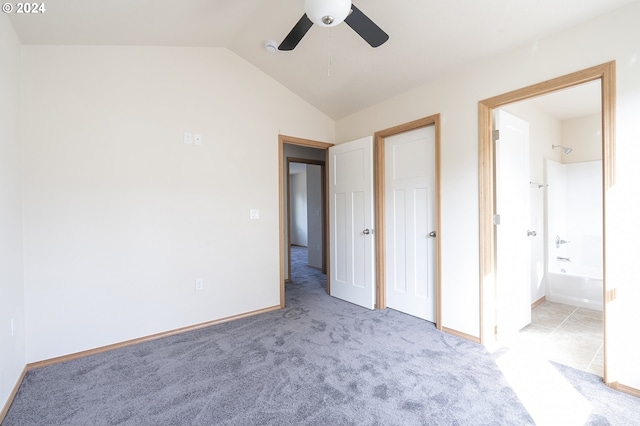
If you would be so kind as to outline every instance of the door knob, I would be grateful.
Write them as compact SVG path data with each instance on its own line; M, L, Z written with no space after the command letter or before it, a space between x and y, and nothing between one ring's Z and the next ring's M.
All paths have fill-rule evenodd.
M369 229L365 229L362 231L364 235L368 235L370 234L370 230Z
M432 231L427 235L430 237L435 238L436 236L436 231Z
M528 230L527 233L528 238L529 236L533 236L535 237L537 235L536 231L532 231Z

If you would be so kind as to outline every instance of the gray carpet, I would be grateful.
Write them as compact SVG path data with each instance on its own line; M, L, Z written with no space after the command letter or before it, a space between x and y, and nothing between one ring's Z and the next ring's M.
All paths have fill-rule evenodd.
M496 365L494 356L481 346L437 331L432 324L391 310L370 311L330 297L325 292L325 276L304 264L306 253L298 247L293 254L292 283L286 286L286 309L31 371L27 375L3 424L7 426L20 425L428 425L525 425L534 422ZM596 376L559 366L559 371L593 404L590 424L633 424L638 422L639 399L607 389Z

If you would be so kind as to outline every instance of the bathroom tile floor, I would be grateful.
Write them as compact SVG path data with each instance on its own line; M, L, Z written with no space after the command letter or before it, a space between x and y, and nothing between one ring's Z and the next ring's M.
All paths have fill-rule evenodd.
M604 362L603 347L603 316L601 311L567 305L548 301L544 301L532 310L532 323L521 330L517 336L512 336L510 344L515 345L531 354L536 354L552 361L601 376L603 375Z

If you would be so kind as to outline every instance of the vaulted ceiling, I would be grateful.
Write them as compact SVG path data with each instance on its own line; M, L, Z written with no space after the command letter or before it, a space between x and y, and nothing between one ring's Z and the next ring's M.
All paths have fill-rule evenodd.
M270 53L264 47L266 40L281 42L304 12L304 0L55 0L45 2L46 11L40 15L11 14L10 18L23 44L137 45L160 46L211 46L228 48L334 119L341 118L485 57L525 46L534 46L539 39L600 15L632 0L354 0L354 4L391 36L388 42L377 48L370 47L345 23L329 29L313 26L294 51Z

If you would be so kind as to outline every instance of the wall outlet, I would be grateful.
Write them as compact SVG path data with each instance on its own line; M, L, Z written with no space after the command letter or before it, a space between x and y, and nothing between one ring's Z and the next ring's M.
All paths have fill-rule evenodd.
M195 280L195 289L196 291L200 291L203 290L203 279L201 278L199 278Z
M255 220L260 219L260 210L258 209L251 209L250 212L250 218L251 220Z

